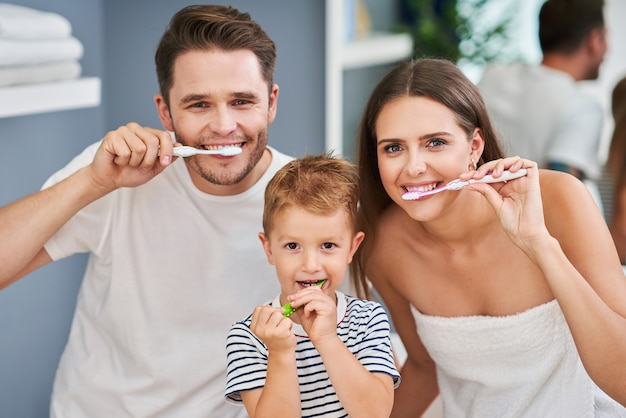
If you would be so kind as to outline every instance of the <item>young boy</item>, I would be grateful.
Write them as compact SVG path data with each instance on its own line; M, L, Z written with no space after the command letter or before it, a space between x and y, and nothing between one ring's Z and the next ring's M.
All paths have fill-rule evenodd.
M348 161L327 155L305 157L292 161L277 172L266 188L263 221L264 232L258 234L269 261L275 267L282 292L269 304L256 307L252 315L232 326L227 339L228 376L226 398L230 402L244 404L250 417L262 416L389 417L393 403L393 392L401 380L392 355L387 314L380 304L347 296L336 290L345 277L347 266L364 237L364 233L356 230L356 218L359 189L357 169ZM287 302L297 311L288 316Z

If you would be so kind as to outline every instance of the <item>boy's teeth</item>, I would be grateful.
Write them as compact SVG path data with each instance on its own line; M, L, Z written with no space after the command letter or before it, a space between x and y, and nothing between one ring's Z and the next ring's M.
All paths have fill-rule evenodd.
M301 281L303 282L298 282L303 286L313 286L318 284L319 282L320 281L308 282Z
M299 281L298 283L303 286L306 287L314 286L316 285L321 287L321 286L325 281L327 279L320 279L322 280L314 281Z

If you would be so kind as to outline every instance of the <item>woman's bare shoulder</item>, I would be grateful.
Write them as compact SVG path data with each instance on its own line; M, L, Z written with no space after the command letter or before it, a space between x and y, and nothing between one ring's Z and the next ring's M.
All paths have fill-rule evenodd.
M540 170L540 179L541 194L546 225L552 234L566 247L568 242L576 237L586 236L591 240L590 231L600 231L604 229L608 230L600 209L587 186L580 180L569 174L561 172L548 170Z
M545 212L556 211L561 211L578 207L578 208L587 206L592 207L597 206L587 186L579 179L567 173L547 169L545 170L540 170L540 179L541 195Z
M549 191L550 192L567 192L578 189L584 190L586 187L582 181L570 174L554 170L544 169L540 169L539 172L540 185L543 192Z

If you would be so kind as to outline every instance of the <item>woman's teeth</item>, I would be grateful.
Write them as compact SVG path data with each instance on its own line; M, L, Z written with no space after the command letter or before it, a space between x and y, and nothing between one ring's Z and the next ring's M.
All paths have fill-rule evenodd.
M433 183L429 185L425 186L417 187L412 189L411 191L423 192L427 192L432 190L438 187L439 183L438 181L437 183Z

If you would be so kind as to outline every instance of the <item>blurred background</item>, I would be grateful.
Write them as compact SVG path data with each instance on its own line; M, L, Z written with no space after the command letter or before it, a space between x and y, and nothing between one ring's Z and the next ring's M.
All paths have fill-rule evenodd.
M278 57L275 80L280 86L277 119L270 128L269 143L281 151L296 156L332 150L353 159L355 130L366 100L375 83L394 62L412 56L437 56L453 59L474 82L478 80L486 63L494 59L536 62L540 59L536 17L543 0L368 0L364 1L344 0L273 0L253 1L236 0L214 2L232 5L250 13L277 43ZM46 179L88 145L102 138L106 132L131 121L161 128L152 97L158 90L152 57L160 37L173 13L193 1L105 0L15 0L12 4L58 13L71 23L72 34L82 45L79 76L64 88L44 83L25 86L0 86L0 206L37 191ZM77 293L87 258L79 255L46 266L0 292L0 417L33 418L48 416L48 404L56 367L67 338ZM625 0L607 0L605 14L609 31L610 49L599 80L586 86L608 109L611 86L626 72L626 53L618 47L626 38L626 29L617 22L618 16L626 16ZM606 132L613 128L607 112ZM0 261L12 256L0 253Z

